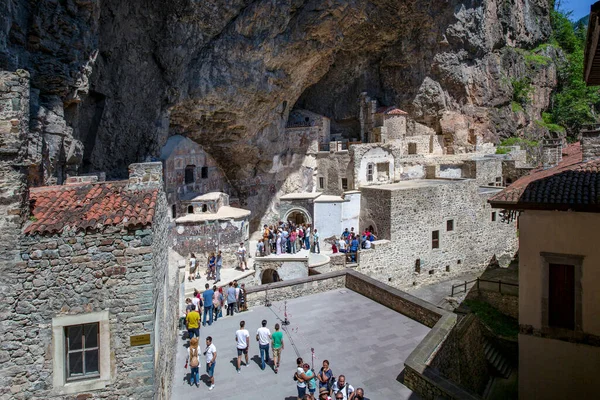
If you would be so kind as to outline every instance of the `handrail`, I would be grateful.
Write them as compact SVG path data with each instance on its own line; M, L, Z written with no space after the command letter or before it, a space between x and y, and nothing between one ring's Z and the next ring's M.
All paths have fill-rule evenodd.
M502 293L502 285L517 287L520 285L513 283L507 282L503 282L500 280L489 280L478 278L470 281L463 281L465 282L453 285L452 286L451 298L455 293L455 289L462 287L464 287L465 294L467 290L467 285L476 282L477 289L480 290L480 282L489 283L498 283L498 289L499 293Z

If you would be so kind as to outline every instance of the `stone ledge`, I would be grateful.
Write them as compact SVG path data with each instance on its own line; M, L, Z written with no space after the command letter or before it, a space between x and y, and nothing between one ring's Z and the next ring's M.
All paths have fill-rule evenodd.
M268 290L276 289L305 284L308 283L325 280L342 276L345 276L349 270L344 270L336 271L312 276L273 283L255 286L246 289L247 294L262 292Z

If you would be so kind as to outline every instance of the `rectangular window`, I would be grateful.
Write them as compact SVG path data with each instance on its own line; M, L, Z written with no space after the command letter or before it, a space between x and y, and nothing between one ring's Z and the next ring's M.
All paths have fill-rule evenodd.
M185 169L185 175L184 180L185 178L185 184L195 183L194 171L195 173L195 166L191 165L192 166L188 165Z
M454 224L453 220L447 220L447 231L453 231L454 229Z
M491 215L491 221L494 222L496 221L496 212L492 212Z
M208 177L208 167L205 166L201 168L201 178L203 179L207 179Z
M440 248L439 247L439 231L437 230L432 232L432 249Z
M89 323L89 324L66 326L65 329L66 368L67 374L67 381L77 380L86 378L99 377L100 373L99 368L99 323Z
M347 190L348 188L348 182L347 178L342 178L341 181L341 185L343 190Z
M418 143L410 142L408 144L408 154L410 155L417 154L417 144Z
M374 169L374 165L372 164L368 164L367 167L367 180L368 182L372 182L373 181Z
M575 327L575 269L573 265L553 264L549 264L548 318L548 326L573 330Z
M318 178L319 182L319 187L320 189L324 189L325 184L324 183L324 177L320 177Z

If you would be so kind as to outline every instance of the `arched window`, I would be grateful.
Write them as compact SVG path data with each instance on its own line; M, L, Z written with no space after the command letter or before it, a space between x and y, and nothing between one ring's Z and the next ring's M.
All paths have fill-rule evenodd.
M172 210L172 218L176 218L176 206L174 203L172 206L171 212Z
M193 214L194 212L194 207L191 205L189 205L188 208L188 214Z
M195 183L195 166L193 165L187 165L185 169L185 184Z

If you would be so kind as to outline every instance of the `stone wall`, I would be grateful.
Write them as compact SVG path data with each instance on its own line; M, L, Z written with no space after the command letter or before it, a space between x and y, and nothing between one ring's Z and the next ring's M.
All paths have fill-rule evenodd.
M272 302L285 300L322 292L344 287L346 279L345 277L346 271L340 271L323 274L315 275L309 277L280 282L251 287L247 289L247 299L249 307L265 305L266 298Z
M518 320L518 313L519 303L518 292L514 295L500 293L496 291L478 289L474 286L469 292L466 298L469 299L473 299L485 301L504 314L514 318Z
M48 398L62 393L61 389L53 388L53 352L52 319L57 316L85 314L108 309L110 318L110 382L100 391L91 391L87 398L129 397L134 398L167 398L170 385L172 369L169 355L174 349L175 325L177 301L171 302L171 297L178 297L177 288L168 287L166 253L167 231L163 221L157 218L154 229L128 230L110 226L99 232L66 232L48 236L35 235L22 237L20 243L21 261L13 271L15 279L10 296L6 300L10 307L4 319L8 333L3 336L3 369L9 379L2 383L1 393L13 392L15 398ZM150 333L153 341L150 345L130 347L129 336ZM157 210L164 208L166 201L161 197Z
M517 247L516 227L514 223L509 224L491 220L492 209L486 201L495 191L481 191L473 180L448 181L440 180L420 180L398 183L397 189L380 189L372 187L362 189L362 204L361 227L368 226L373 220L379 239L390 239L389 243L377 243L374 249L361 251L359 271L396 287L402 288L426 282L433 282L470 272L482 271L493 256L506 259L512 257ZM439 248L432 248L433 231L439 231ZM448 220L452 220L452 230L448 231Z
M309 273L308 264L308 258L293 258L285 256L278 257L272 256L274 257L259 257L255 258L254 267L255 272L254 279L254 285L261 285L262 277L265 270L269 269L277 271L280 279L284 281L307 277Z
M246 219L219 221L218 220L190 223L179 223L171 226L173 242L172 248L182 256L188 258L191 253L195 254L201 265L207 260L210 253L220 250L222 251L224 266L237 265L237 257L236 253L240 242L246 242L245 234L248 223Z
M479 321L472 313L459 321L442 344L437 350L429 365L437 370L446 377L464 388L475 393L482 394L489 379L489 374L484 349L484 335Z
M504 186L503 178L503 159L499 157L481 157L474 159L465 161L462 170L462 177L467 178L475 179L476 182L481 185L496 186Z
M355 186L353 178L352 171L349 167L351 160L348 150L329 153L319 152L316 157L317 165L314 186L325 194L339 195L347 190L353 190ZM319 189L319 177L323 177L325 185L324 189ZM346 179L347 183L347 188L342 188L342 178Z
M599 131L595 125L591 128L587 129L581 131L581 147L582 151L583 161L586 161L600 157L600 129Z

